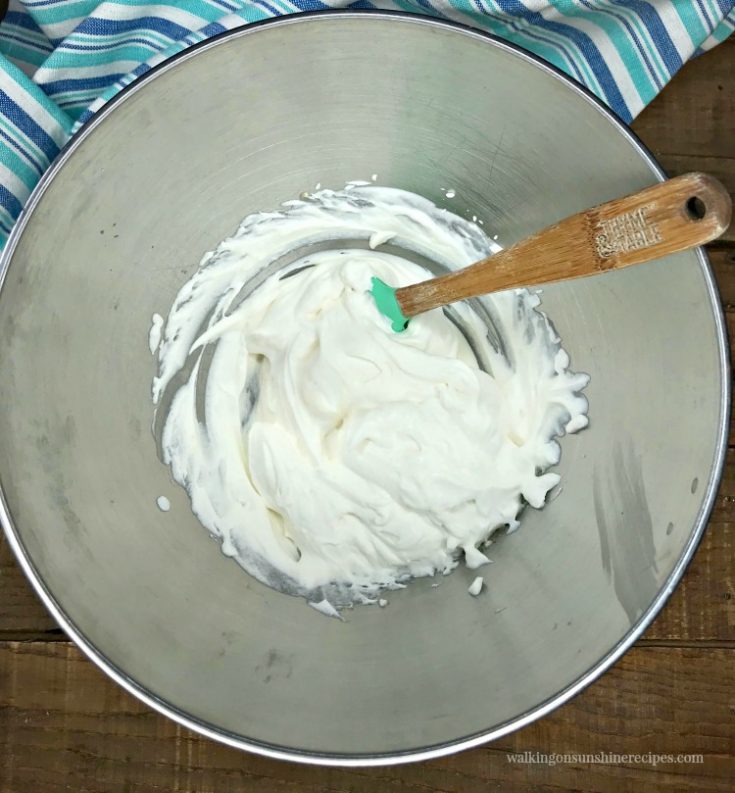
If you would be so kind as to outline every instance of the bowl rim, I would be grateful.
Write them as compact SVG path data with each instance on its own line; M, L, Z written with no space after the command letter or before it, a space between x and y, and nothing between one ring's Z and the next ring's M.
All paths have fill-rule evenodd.
M363 767L394 765L438 758L483 745L517 730L548 714L575 696L609 669L638 639L660 611L679 582L701 539L712 510L723 470L728 443L731 389L728 338L721 300L707 256L701 246L696 253L705 281L715 323L721 376L720 415L712 467L698 515L678 561L648 608L613 647L574 682L534 707L492 728L429 746L382 753L340 753L291 748L242 736L187 713L151 692L121 669L78 629L43 581L24 545L9 509L0 475L0 519L8 541L23 571L45 606L65 632L91 661L125 690L156 711L198 734L233 747L271 758L322 766ZM151 68L117 93L74 133L36 185L15 223L0 259L0 295L17 246L33 212L52 180L89 135L122 103L153 80L191 58L229 40L248 36L270 27L294 25L319 18L323 23L346 18L369 18L421 25L447 30L474 38L529 63L564 84L608 120L644 160L656 180L664 181L667 177L651 152L621 118L588 89L553 65L521 47L491 34L461 23L409 12L374 10L329 10L296 13L244 24L194 44Z

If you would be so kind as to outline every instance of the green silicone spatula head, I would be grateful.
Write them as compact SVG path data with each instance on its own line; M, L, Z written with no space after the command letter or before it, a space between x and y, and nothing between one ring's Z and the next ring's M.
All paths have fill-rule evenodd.
M404 315L396 298L396 289L390 286L377 277L372 277L370 294L371 293L380 312L390 320L392 329L397 332L401 332L408 326L409 318Z

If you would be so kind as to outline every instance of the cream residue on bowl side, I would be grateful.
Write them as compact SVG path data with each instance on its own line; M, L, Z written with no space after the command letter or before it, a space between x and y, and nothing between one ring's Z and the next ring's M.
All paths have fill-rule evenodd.
M152 320L148 338L149 348L151 354L155 354L160 344L164 320L162 316L155 312L152 316Z
M160 447L176 481L186 487L196 516L248 572L267 584L304 598L321 609L376 601L381 589L400 588L409 578L449 572L463 559L470 569L488 562L483 547L498 527L516 528L523 503L539 508L560 476L546 470L559 461L557 436L586 426L587 401L580 393L589 378L568 371L569 358L539 306L539 297L521 289L484 299L502 343L500 350L489 341L483 320L466 303L455 306L455 319L481 343L485 372L462 330L441 309L415 318L404 333L395 334L368 292L372 275L399 287L431 276L423 267L386 251L351 248L313 253L268 276L267 267L290 251L319 240L361 239L378 248L384 241L420 253L455 270L500 249L477 226L406 191L361 184L326 191L247 218L234 236L206 255L190 280L182 287L167 318L153 388L154 402L166 406Z

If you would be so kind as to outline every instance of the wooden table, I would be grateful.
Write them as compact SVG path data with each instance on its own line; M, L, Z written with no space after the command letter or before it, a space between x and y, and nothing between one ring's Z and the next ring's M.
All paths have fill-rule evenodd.
M203 739L151 711L109 680L79 652L47 614L18 569L4 540L0 545L0 793L112 793L276 791L354 793L485 793L555 792L732 791L735 786L735 453L732 430L727 469L706 535L675 594L643 638L604 676L571 702L537 723L490 745L441 760L393 768L347 770L306 767L255 757ZM686 66L633 126L671 175L690 170L706 170L720 177L735 195L735 40L731 40ZM703 755L703 763L626 761L604 763L516 764L506 759L509 752ZM731 335L735 337L735 227L724 241L709 248L720 287Z

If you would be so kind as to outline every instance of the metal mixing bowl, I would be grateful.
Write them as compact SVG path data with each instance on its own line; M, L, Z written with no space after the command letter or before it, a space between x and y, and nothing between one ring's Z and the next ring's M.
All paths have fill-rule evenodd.
M653 160L624 126L584 91L541 62L485 35L427 19L348 12L294 17L239 30L186 52L128 88L73 139L35 193L5 252L0 307L0 474L5 528L24 569L52 613L87 654L120 684L158 710L211 737L264 754L320 763L378 764L435 756L482 743L540 717L590 683L638 637L674 588L701 535L721 470L729 400L725 335L713 279L701 250L600 278L545 288L542 298L578 370L590 372L591 427L563 441L563 490L543 511L526 510L520 530L495 543L483 597L467 596L472 572L460 569L434 587L425 579L392 596L389 608L359 607L342 624L259 584L223 555L190 511L188 498L157 458L151 430L153 360L146 347L152 313L164 313L204 252L232 233L244 215L294 197L318 183L333 187L378 173L379 183L410 189L462 214L477 215L504 246L574 211L648 185L663 176ZM155 507L159 494L171 498L169 514Z

